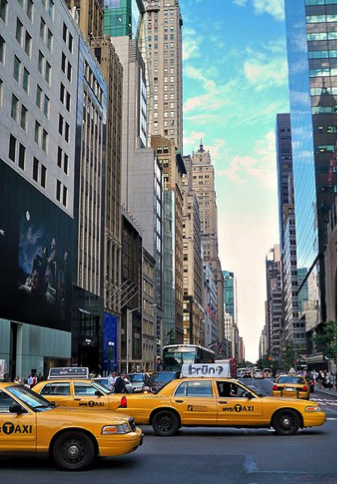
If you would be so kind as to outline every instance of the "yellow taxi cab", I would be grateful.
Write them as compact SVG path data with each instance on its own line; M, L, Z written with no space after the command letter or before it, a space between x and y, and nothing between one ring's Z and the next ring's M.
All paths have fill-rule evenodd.
M272 395L276 397L285 397L283 398L294 397L304 399L309 399L310 395L310 386L308 382L305 377L301 375L291 374L286 374L278 376L272 388Z
M172 380L155 394L132 394L127 396L124 411L133 416L137 424L144 425L150 424L159 436L173 436L182 426L212 426L246 428L266 428L273 427L279 435L293 435L301 428L324 425L327 416L316 402L296 399L275 398L270 396L262 397L237 380L223 377L190 377ZM119 407L116 412L120 412Z
M52 456L57 466L63 470L74 471L85 469L92 464L96 456L111 456L127 454L137 449L142 443L142 433L131 417L111 412L97 413L93 420L93 413L83 409L65 408L57 407L30 389L22 385L10 382L0 382L0 455L6 453L14 454L31 453L48 454Z
M59 406L65 406L78 408L116 411L117 406L124 406L113 392L103 385L98 382L85 379L64 378L62 379L43 381L34 386L33 390Z

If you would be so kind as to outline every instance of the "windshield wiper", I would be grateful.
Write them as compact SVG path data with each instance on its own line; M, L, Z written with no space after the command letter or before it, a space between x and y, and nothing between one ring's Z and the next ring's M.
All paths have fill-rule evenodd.
M33 409L44 408L51 408L56 407L56 405L52 403L48 404L47 406L47 404L43 404L36 406L33 407Z

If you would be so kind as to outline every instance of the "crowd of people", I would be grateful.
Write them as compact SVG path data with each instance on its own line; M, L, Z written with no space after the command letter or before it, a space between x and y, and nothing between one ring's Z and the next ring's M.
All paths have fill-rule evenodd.
M45 379L40 371L38 374L34 373L29 373L27 377L22 380L21 381L20 376L17 375L14 380L14 382L20 384L24 384L24 386L28 388L32 388L39 382L43 381Z
M330 389L337 388L337 384L336 377L333 372L319 370L318 372L314 370L315 371L311 371L311 375L313 379L317 384L317 388L320 389L325 388Z
M127 392L127 384L130 384L130 382L127 378L125 372L123 371L117 376L115 371L112 371L108 377L108 381L109 389L116 393L123 393Z

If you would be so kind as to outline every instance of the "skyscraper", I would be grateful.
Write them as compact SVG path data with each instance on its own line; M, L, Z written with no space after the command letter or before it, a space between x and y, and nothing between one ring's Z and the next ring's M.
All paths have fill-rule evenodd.
M336 164L335 160L336 142L336 65L337 49L336 45L337 31L336 0L286 0L285 4L290 96L292 142L293 150L293 162L298 268L304 276L300 282L298 293L307 283L308 287L308 296L301 309L306 321L306 330L310 339L313 330L317 325L326 320L324 250L327 240L327 229L328 215L334 201L336 190Z
M266 322L268 338L268 351L270 355L280 359L282 345L282 302L281 298L282 294L281 287L281 266L279 245L275 245L270 251L266 258L266 281L267 289Z
M224 302L223 297L224 286L221 265L218 253L218 217L215 186L215 175L209 151L205 150L203 144L201 143L198 151L193 153L191 157L192 187L196 194L199 204L199 211L201 223L201 236L203 256L204 261L209 262L213 270L215 280L217 283L218 306L217 304L218 335L220 340L224 340Z
M145 0L146 12L147 39L152 69L153 97L153 109L151 123L151 132L154 136L158 134L170 139L181 152L183 148L182 68L182 37L181 30L183 23L178 0Z

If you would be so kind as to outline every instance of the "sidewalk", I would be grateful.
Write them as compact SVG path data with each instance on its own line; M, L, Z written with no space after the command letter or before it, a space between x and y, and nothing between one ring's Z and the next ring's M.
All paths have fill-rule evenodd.
M335 388L331 389L323 388L323 386L320 390L316 385L315 390L315 392L325 394L333 397L337 397L337 389Z

